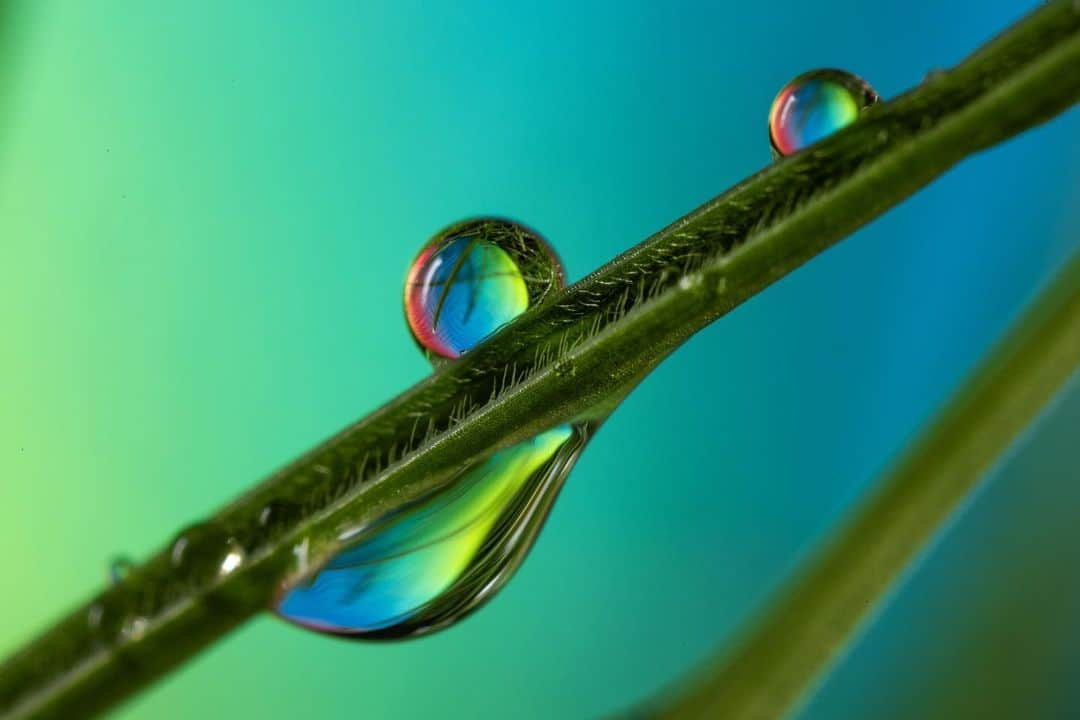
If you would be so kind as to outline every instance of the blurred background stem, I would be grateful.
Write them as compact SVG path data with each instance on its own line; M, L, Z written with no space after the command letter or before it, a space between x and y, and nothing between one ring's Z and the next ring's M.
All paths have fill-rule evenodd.
M826 544L762 617L759 623L708 671L660 709L660 715L672 718L777 718L797 708L890 594L897 580L980 485L990 469L1026 430L1080 367L1080 256L1074 257L1015 324L1014 328L843 528Z

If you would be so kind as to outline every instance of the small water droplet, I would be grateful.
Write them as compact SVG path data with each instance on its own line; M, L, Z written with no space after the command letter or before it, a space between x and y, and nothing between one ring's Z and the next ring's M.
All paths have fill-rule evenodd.
M244 547L220 525L213 522L193 524L179 534L170 549L170 559L173 566L189 575L221 575L233 572L242 564L245 558Z
M342 549L315 573L284 592L273 608L284 619L318 631L360 638L400 637L425 633L453 624L494 594L509 579L531 547L571 467L588 438L588 430L562 425L496 454L467 470L450 486L368 528L346 533L341 537ZM298 562L306 560L306 546L297 552Z
M110 561L108 572L110 582L113 584L119 583L129 576L134 566L133 561L126 556L117 556Z
M86 619L87 627L93 637L100 642L110 642L114 640L122 633L123 621L127 614L124 608L123 596L113 592L108 592L94 601L86 610Z
M143 638L149 625L147 618L140 616L134 616L126 620L123 625L120 633L125 641L137 641Z
M405 308L408 325L416 341L431 357L456 358L540 301L550 292L564 286L562 266L551 247L536 233L520 224L496 218L480 218L456 224L442 231L424 245L410 267L405 286Z
M181 531L172 544L170 551L170 557L172 565L177 568L183 567L191 564L198 559L199 552L209 547L215 547L227 540L227 533L216 524L207 522L194 524Z
M276 499L268 502L260 509L258 520L260 527L268 528L279 527L294 521L300 517L302 509L299 504L284 499Z
M854 122L863 110L878 101L878 96L868 83L850 72L834 69L821 69L802 74L785 85L775 97L770 110L768 124L770 142L776 156L790 155Z

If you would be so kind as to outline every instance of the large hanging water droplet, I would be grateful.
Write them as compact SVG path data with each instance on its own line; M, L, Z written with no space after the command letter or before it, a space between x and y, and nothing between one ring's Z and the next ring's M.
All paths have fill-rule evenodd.
M771 146L777 155L788 155L824 138L855 121L863 110L878 101L878 95L868 83L850 72L833 69L821 69L802 74L785 85L776 96L770 109L768 125Z
M463 472L449 487L369 528L342 536L343 550L306 581L286 591L276 604L276 612L289 621L324 632L364 638L397 637L421 634L452 624L494 594L507 581L531 547L566 476L587 438L583 430L562 425L496 454Z
M456 224L440 232L423 247L411 265L405 285L405 308L408 325L415 339L427 353L444 358L458 357L564 284L562 267L549 245L536 233L517 223L495 218L481 218Z

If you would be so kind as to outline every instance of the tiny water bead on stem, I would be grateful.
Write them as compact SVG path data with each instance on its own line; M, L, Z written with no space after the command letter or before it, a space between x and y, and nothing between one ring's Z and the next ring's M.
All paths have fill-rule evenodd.
M396 638L419 635L452 625L492 596L506 583L532 546L576 458L595 428L586 424L562 424L461 469L450 483L416 503L368 526L349 529L338 538L342 549L312 574L283 589L273 608L285 620L320 632L363 639ZM522 225L499 219L483 218L456 224L439 233L421 249L408 274L405 289L406 318L415 339L434 364L461 355L565 283L563 269L550 245Z
M423 246L410 267L405 285L405 314L412 336L430 357L456 358L556 290L562 289L565 284L562 266L551 247L533 230L514 222L497 218L477 218L452 225L439 233Z
M835 69L819 69L802 74L785 85L775 97L770 110L768 124L770 143L776 156L786 156L824 138L854 122L861 112L878 101L879 97L869 84L851 72Z

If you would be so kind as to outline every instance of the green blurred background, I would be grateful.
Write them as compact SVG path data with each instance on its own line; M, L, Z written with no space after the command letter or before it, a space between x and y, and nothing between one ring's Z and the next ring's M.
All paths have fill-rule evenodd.
M8 5L0 20L0 539L6 550L0 653L9 652L104 583L108 558L122 552L141 559L262 476L428 373L400 317L400 292L406 265L423 240L450 222L482 212L515 217L545 234L577 277L770 161L764 121L772 96L787 79L814 66L843 66L864 76L887 98L958 59L1037 3L988 0L977 7L941 2L653 3L219 2L37 0ZM1080 120L1076 113L984 154L693 339L637 390L586 450L529 562L493 603L456 628L422 641L372 646L324 638L261 616L122 710L123 717L589 717L647 698L695 666L743 624L948 396L1035 290L1080 243ZM1080 543L1077 429L1080 425L1080 382L1074 382L926 557L804 711L804 717L1064 717L1080 715Z

